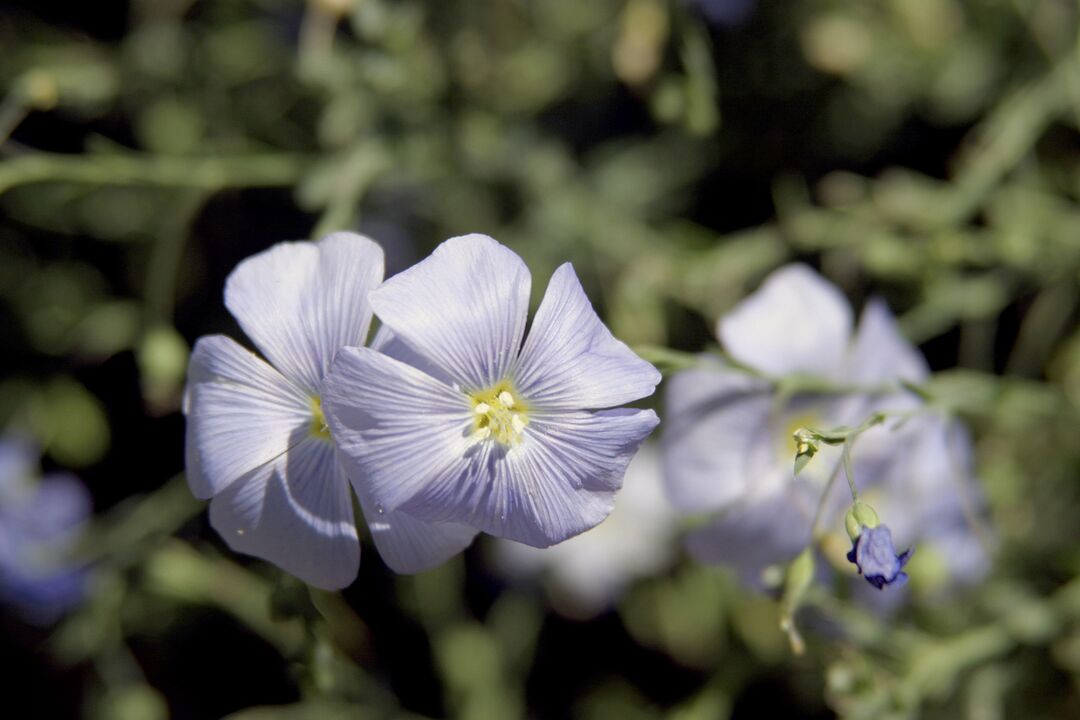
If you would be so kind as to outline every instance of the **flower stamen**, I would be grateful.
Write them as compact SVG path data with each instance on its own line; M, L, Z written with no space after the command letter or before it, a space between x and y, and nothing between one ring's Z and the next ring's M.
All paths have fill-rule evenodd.
M321 397L311 397L312 418L310 426L310 435L317 438L328 441L332 441L332 437L321 404Z
M513 445L520 441L525 428L528 424L527 408L508 382L503 381L490 388L470 393L470 399L473 404L474 420L473 437L477 440L494 439L504 445Z

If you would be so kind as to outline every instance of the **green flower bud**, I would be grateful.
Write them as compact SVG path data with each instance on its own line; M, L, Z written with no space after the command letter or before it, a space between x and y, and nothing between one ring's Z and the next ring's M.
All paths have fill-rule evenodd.
M855 501L845 516L845 527L850 538L853 542L861 533L863 527L872 528L877 526L880 522L878 516L872 507L860 501Z
M787 571L783 595L781 603L781 615L780 624L781 630L787 634L792 650L796 654L802 654L805 648L801 635L795 625L794 616L813 580L815 568L813 552L811 548L807 547L793 560Z
M794 463L794 474L797 475L818 451L818 444L812 432L804 428L799 428L792 434L796 445L796 455Z

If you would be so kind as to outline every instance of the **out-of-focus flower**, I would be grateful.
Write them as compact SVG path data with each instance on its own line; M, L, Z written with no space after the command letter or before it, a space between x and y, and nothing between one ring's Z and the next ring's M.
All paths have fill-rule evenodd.
M872 585L881 591L886 585L903 585L909 577L902 570L912 555L913 550L909 549L900 554L896 553L890 529L885 525L870 527L864 525L858 535L854 540L852 549L847 555L847 559L857 567L859 573Z
M0 601L14 608L29 622L48 624L82 601L85 591L87 571L70 557L92 511L90 494L78 479L67 473L50 473L38 480L37 457L32 445L16 439L0 439Z
M780 269L718 323L718 336L732 360L760 372L759 376L720 361L703 358L699 367L676 374L668 384L667 419L663 441L666 482L674 505L689 513L717 513L717 518L688 537L688 547L701 561L733 564L747 583L762 584L762 572L770 565L788 562L810 542L812 521L828 481L839 461L839 448L823 445L815 458L794 478L792 466L797 446L791 434L800 427L823 429L857 425L874 412L916 410L922 401L899 388L899 381L920 382L929 374L924 360L900 334L890 311L878 300L868 302L855 333L851 308L838 290L806 266L795 264ZM964 515L979 505L977 488L966 465L967 442L958 426L928 412L901 424L891 421L863 432L855 445L853 467L860 490L874 493L874 504L905 542L919 542L948 533L964 537L968 548L981 552ZM822 517L823 528L834 522L850 498L842 478L833 483ZM801 392L786 392L784 377L801 377ZM833 386L808 391L814 382Z
M540 549L508 541L498 541L495 549L497 566L507 577L518 578L546 574L554 601L562 613L584 619L594 616L611 606L634 580L648 576L661 570L671 562L675 553L674 541L677 528L677 517L664 495L661 478L659 451L647 442L629 465L617 505L607 520L596 528L551 548Z
M381 285L370 301L392 337L378 351L353 347L341 352L327 381L325 400L331 430L357 473L370 481L372 493L385 510L402 510L428 521L457 521L495 535L542 547L559 542L597 525L610 513L628 463L658 421L655 412L615 407L651 394L660 378L658 371L611 335L593 310L570 264L556 270L523 345L532 278L520 257L488 236L472 235L446 240L430 257Z
M737 27L747 21L755 7L755 0L684 0L689 5L697 7L708 23L728 27Z
M349 584L357 574L360 550L349 489L350 479L379 552L389 566L399 572L415 572L434 566L469 545L476 531L452 524L426 524L401 513L387 513L375 506L362 476L347 475L322 412L323 379L340 348L365 343L372 317L368 296L383 278L383 251L365 236L338 232L318 242L283 242L242 262L228 277L224 303L264 357L265 361L224 335L206 336L197 341L189 366L186 395L188 483L196 497L211 498L210 522L234 550L267 559L314 586L336 590Z
M897 456L890 466L881 470L878 482L860 488L860 497L874 506L887 521L894 534L909 543L918 542L921 563L933 561L939 563L947 578L957 583L970 583L978 580L988 572L990 559L988 548L994 540L985 533L982 538L973 531L984 509L981 489L974 477L971 440L965 427L938 414L928 413L912 420L912 425L894 433L901 444Z

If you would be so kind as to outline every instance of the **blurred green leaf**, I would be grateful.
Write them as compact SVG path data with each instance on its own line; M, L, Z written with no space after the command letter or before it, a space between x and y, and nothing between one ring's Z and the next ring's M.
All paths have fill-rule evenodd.
M110 443L110 429L104 406L99 399L87 391L83 385L70 378L58 377L49 382L30 401L29 414L35 433L42 443L43 448L59 463L74 467L83 467L99 461L108 450Z

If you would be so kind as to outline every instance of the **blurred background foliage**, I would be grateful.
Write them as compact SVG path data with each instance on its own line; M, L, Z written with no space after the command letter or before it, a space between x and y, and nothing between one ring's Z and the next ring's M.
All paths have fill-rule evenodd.
M0 424L37 440L46 466L76 470L93 493L97 517L82 546L94 572L86 603L54 627L34 627L0 610L0 660L8 672L6 708L29 702L41 717L277 719L436 716L477 718L968 717L1080 717L1080 328L1080 58L1078 5L1070 0L309 0L104 0L95 3L9 2L0 6L0 320ZM992 577L965 593L918 595L892 618L876 617L831 588L813 587L806 601L807 653L794 657L779 630L777 600L741 589L727 572L686 560L632 587L613 608L590 620L563 618L536 585L509 582L492 570L486 540L440 569L414 577L393 576L369 549L356 584L340 595L312 592L273 568L227 552L183 483L181 395L188 348L201 333L239 332L220 301L224 278L239 260L280 240L315 237L341 227L369 233L386 247L390 273L405 268L449 235L488 232L523 255L543 288L550 270L571 259L612 331L632 345L698 351L712 344L711 325L771 269L794 257L812 263L859 303L873 293L885 297L937 372L930 389L960 409L972 428L999 553Z

